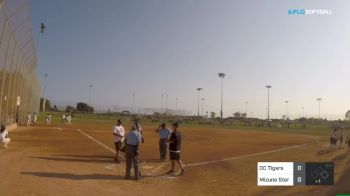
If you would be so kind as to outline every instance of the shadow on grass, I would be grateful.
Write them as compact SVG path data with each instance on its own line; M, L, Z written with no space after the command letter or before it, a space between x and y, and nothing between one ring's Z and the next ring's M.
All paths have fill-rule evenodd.
M81 175L70 173L62 173L44 172L21 172L21 174L26 175L30 175L39 177L54 178L64 179L77 180L123 180L125 179L124 176L111 175L103 174L93 174Z

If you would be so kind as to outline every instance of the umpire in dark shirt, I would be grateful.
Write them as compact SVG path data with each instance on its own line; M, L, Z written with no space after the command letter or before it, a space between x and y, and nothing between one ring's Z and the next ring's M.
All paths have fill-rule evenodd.
M133 126L131 130L131 131L128 132L125 137L126 143L125 151L126 165L126 172L125 177L126 179L130 179L130 172L132 164L134 165L135 180L139 180L141 178L141 174L140 169L138 155L138 149L141 142L141 135L136 126Z
M169 143L169 148L171 164L171 170L167 173L170 174L174 174L175 164L175 162L177 162L181 168L181 174L179 175L183 175L185 172L183 163L182 163L180 155L181 151L181 144L182 140L180 131L178 131L179 124L178 123L174 123L172 124L173 128L173 132L172 132L168 141Z

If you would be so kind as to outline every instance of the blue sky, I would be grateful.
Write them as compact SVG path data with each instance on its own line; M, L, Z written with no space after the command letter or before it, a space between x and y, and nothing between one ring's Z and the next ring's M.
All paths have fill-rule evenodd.
M305 114L313 115L318 113L317 97L323 97L321 110L323 114L343 114L350 106L350 93L348 89L350 68L350 25L349 1L345 0L328 1L324 0L297 1L277 0L270 1L248 0L235 1L229 0L182 0L178 1L164 0L106 0L102 1L92 0L30 0L33 27L39 29L40 22L45 22L47 30L40 38L38 51L39 63L38 73L42 76L48 72L47 89L46 93L49 99L64 102L88 101L89 84L93 84L92 103L104 105L131 105L132 92L136 94L135 105L141 107L161 107L161 93L169 94L168 106L175 109L175 98L179 99L179 107L195 112L197 108L196 87L203 87L202 96L206 98L205 110L219 113L220 105L220 81L216 74L223 71L227 76L224 80L224 115L228 116L237 111L245 112L245 101L248 100L248 114L260 117L266 117L267 94L264 85L271 84L271 112L273 117L281 117L285 112L284 100L289 100L289 114L297 116L305 107ZM334 15L288 15L288 9L331 9Z

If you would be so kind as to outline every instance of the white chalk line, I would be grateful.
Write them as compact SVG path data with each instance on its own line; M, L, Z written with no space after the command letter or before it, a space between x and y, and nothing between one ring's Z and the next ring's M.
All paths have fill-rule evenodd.
M233 157L221 159L210 161L201 162L188 164L185 164L184 167L190 167L203 165L210 164L227 161L240 159L253 157L261 155L269 154L282 151L286 151L287 150L301 148L311 144L313 144L316 142L311 142L309 143L291 146L279 149L272 150L268 151L251 154ZM80 129L76 130L90 139L103 147L108 150L114 153L117 153L113 149L107 146L93 137L84 132ZM158 171L164 166L167 164L165 163L163 163L161 164L149 173L146 175L152 175Z
M148 176L152 176L153 175L157 172L164 166L167 164L165 162L161 164L150 172L150 173L147 174Z
M80 129L78 129L76 130L90 139L103 147L111 152L115 154L116 152L115 150L111 148L99 141L93 137L87 134Z
M295 149L307 146L307 145L314 144L314 142L310 142L312 143L309 143L298 145L291 146L284 148L273 150L262 152L251 154L239 156L228 158L221 159L217 160L201 162L188 164L184 165L184 167L189 167L203 165L210 164L227 161L240 159L253 157L261 155L269 154L282 151L293 149Z
M109 147L103 143L99 141L93 137L86 133L80 129L78 129L76 130L90 139L103 147L111 152L113 152L115 155L116 151L115 150ZM115 170L113 168L114 164L110 165L105 166L105 169L111 170ZM159 166L151 172L152 174L159 170L163 165L162 164ZM140 166L145 169L150 169L154 167L151 166Z

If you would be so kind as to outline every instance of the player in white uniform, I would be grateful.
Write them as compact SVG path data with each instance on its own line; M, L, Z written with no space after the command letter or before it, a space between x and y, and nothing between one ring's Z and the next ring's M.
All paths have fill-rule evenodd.
M10 142L11 140L8 136L8 131L6 130L6 126L2 124L1 125L0 132L1 136L0 134L0 140L4 145L5 148L8 148L8 146L7 146Z
M66 115L66 122L69 126L71 123L72 118L71 114L67 114L69 115Z
M27 115L27 126L28 128L31 124L32 118L31 119L31 115L29 112Z
M125 134L125 130L123 126L122 125L122 121L120 120L118 120L116 126L114 126L113 130L113 134L115 137L115 143L116 155L114 159L118 164L120 163L119 158L119 152L122 148L124 140Z
M36 125L38 117L36 112L35 114L34 112L33 119L33 125Z
M66 117L66 115L64 114L62 114L61 120L63 124L67 124Z

